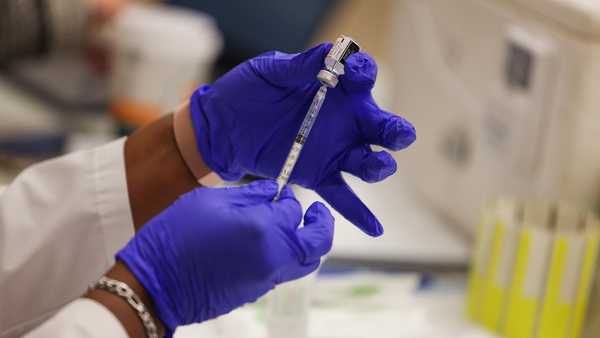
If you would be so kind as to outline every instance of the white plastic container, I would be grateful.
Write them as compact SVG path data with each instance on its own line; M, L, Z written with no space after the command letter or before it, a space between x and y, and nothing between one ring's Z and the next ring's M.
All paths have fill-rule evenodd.
M197 84L210 81L210 73L223 44L221 35L211 17L200 13L168 6L135 4L130 6L116 18L110 33L114 53L110 96L111 110L119 120L133 126L145 124L174 108L193 91Z
M312 294L311 290L314 286L316 276L316 272L299 280L292 281L278 286L267 295L267 334L268 338L308 338L310 303Z

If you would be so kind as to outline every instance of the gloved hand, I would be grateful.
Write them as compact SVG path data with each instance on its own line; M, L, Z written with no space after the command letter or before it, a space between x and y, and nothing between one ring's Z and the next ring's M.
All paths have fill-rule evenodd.
M203 86L195 92L190 101L190 107L198 148L205 163L225 180L237 180L246 173L271 178L277 177L309 106L320 85L316 77L332 44L321 44L301 54L286 54L278 52L269 52L242 63L210 86ZM340 172L348 172L368 182L381 181L396 171L396 163L388 152L372 152L370 144L380 145L392 150L401 150L415 141L415 131L412 125L400 117L381 110L371 95L378 67L369 55L360 52L350 56L346 61L345 72L336 88L329 90L319 116L289 181L316 191L334 208L369 235L377 236L382 234L383 228L377 219L346 184Z
M228 188L214 189L200 188L182 196L171 206L145 225L116 257L124 263L150 294L157 313L171 334L178 326L205 321L226 313L246 303L254 301L278 284L302 277L316 270L320 263L320 258L330 250L333 237L333 218L327 208L319 202L312 204L304 216L304 226L298 228L302 218L302 209L289 188L284 190L278 201L272 202L277 192L277 183L265 180L238 188Z

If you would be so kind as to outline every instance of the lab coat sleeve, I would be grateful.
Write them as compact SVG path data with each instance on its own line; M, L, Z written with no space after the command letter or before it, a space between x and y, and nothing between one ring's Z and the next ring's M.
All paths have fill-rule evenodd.
M22 173L0 194L0 337L10 337L22 334L53 314L61 307L80 296L90 283L98 279L114 262L114 255L134 234L127 189L124 160L124 140L119 140L90 151L79 152L33 166Z
M49 337L66 338L128 338L127 334L125 330L113 313L100 304L92 300L82 298L71 303L62 309L49 320L23 337L28 338L45 338Z

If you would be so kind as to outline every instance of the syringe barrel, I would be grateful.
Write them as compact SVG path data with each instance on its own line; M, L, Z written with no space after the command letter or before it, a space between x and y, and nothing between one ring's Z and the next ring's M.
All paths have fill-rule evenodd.
M317 118L326 96L327 90L327 86L321 86L315 95L307 113L297 134L291 149L286 159L277 179L279 193L287 183L294 169L306 140L308 137ZM275 197L278 198L279 194Z
M318 73L317 77L322 84L315 96L304 119L295 139L292 148L289 153L277 179L278 189L278 193L274 200L277 200L282 189L287 184L297 162L303 147L308 137L317 118L322 105L325 99L328 88L333 88L337 86L339 76L344 74L344 65L348 56L359 51L361 47L351 38L343 35L336 40L334 45L325 58L325 68Z
M305 144L295 141L289 153L277 179L278 189L279 193L288 182L302 149ZM280 195L278 193L277 197Z

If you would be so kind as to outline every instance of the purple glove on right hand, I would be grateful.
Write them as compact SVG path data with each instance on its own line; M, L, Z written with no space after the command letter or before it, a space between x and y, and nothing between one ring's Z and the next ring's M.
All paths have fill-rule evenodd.
M203 158L210 168L226 180L237 180L246 173L271 178L277 177L309 106L320 85L316 75L323 66L324 59L332 44L322 44L300 54L269 52L242 63L211 85L202 87L192 97L190 106L198 147ZM289 181L314 190L345 217L369 235L377 236L382 234L383 228L377 219L354 193L342 178L341 171L348 172L368 182L379 182L395 172L397 164L387 151L373 152L369 145L376 144L392 150L400 150L410 145L415 139L415 130L411 124L399 116L385 112L377 106L371 94L375 82L377 67L373 59L367 54L359 52L350 56L346 61L345 72L336 88L329 90L320 113Z
M199 188L182 196L172 205L145 225L117 256L129 269L150 294L159 317L172 334L178 326L205 321L229 312L246 303L253 302L280 283L300 278L316 270L320 263L320 258L332 248L334 218L323 204L316 202L305 213L303 227L298 228L302 218L302 208L288 187L284 190L277 202L272 201L277 192L277 184L273 181L259 181L243 187L214 189Z

